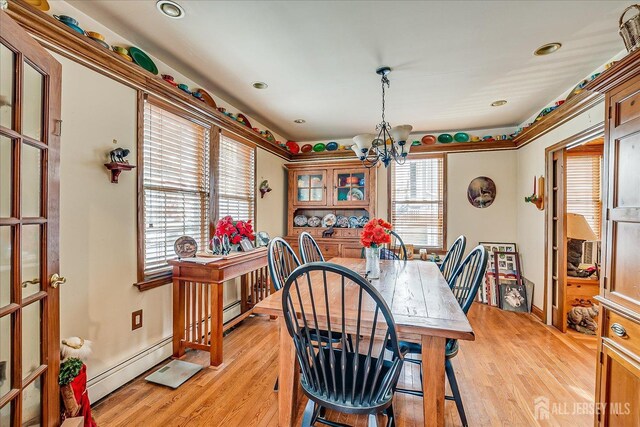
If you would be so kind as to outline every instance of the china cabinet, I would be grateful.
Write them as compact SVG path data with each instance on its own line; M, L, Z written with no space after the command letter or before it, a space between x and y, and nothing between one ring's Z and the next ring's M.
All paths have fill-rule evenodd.
M337 256L360 258L362 247L359 242L360 233L366 220L376 215L376 190L377 168L368 169L357 161L313 162L290 163L285 165L288 170L288 193L287 240L297 252L299 235L305 231L309 232L318 243L326 259ZM330 229L333 224L333 229L329 233L322 234Z

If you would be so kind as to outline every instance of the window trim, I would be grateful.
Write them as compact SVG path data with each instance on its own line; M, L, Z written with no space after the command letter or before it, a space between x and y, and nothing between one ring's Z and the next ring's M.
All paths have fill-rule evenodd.
M137 282L133 284L141 291L149 290L172 282L172 270L158 275L149 276L145 275L144 266L145 262L144 241L145 237L144 180L145 165L144 160L144 115L145 101L150 103L180 117L207 128L210 133L210 150L212 150L214 136L217 135L217 127L199 117L154 96L138 91L137 102L137 205ZM212 211L212 201L213 193L210 186L209 191L209 215ZM212 156L210 152L209 182L211 185L212 167Z
M208 128L210 133L209 178L209 237L213 236L217 220L218 200L217 182L219 178L219 168L218 163L219 159L220 139L222 132L227 132L233 140L253 148L254 154L254 228L258 220L257 203L257 166L258 160L257 145L244 137L230 130L223 129L207 119L181 107L151 94L139 90L137 94L137 153L136 158L137 166L137 280L134 284L141 292L172 283L172 270L160 275L145 277L144 270L144 222L145 218L144 201L144 106L145 100L176 115Z
M414 250L425 249L438 254L442 254L447 252L447 201L448 197L447 188L447 153L416 153L414 154L410 154L409 159L412 160L417 160L433 158L441 158L443 166L442 174L443 178L443 209L442 242L442 247L430 247L419 245L414 245ZM393 183L392 168L396 166L387 167L387 218L391 223L392 213L392 185Z

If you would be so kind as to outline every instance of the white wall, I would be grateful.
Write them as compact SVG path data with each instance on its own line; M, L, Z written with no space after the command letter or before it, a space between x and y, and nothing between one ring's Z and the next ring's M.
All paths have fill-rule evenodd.
M524 202L524 197L531 195L533 176L546 175L545 166L545 149L551 146L603 121L605 116L604 103L599 103L587 111L529 144L517 150L517 192L516 196L517 234L517 241L522 260L522 267L524 275L535 284L533 304L539 308L543 308L544 276L544 267L545 211L539 211L532 204Z
M69 280L61 289L61 337L80 336L93 341L93 355L87 364L90 383L90 397L94 401L170 355L171 349L167 340L172 334L172 294L169 285L142 292L132 285L137 281L137 197L136 172L123 172L117 185L110 183L108 171L104 167L107 152L118 146L131 149L130 159L136 159L137 116L136 91L59 55L53 54L62 65L62 112L63 128L60 169L61 186L60 207L60 272ZM269 180L273 189L264 199L257 199L257 230L267 230L271 235L284 235L286 211L286 183L281 159L259 148L256 155L257 181L262 177ZM143 327L131 332L131 312L143 309ZM133 357L145 356L147 352L151 355L124 371L113 369ZM225 295L225 303L231 303L237 293L230 286Z
M467 153L453 153L447 155L447 247L451 245L459 235L464 234L467 238L467 252L477 245L481 241L516 242L516 150ZM467 198L467 189L471 181L478 176L485 176L490 178L496 183L496 198L490 206L482 209L476 208L470 204Z
M516 242L516 220L515 216L516 206L516 150L492 151L447 154L447 216L446 220L448 248L459 235L464 234L467 238L467 252L482 241ZM497 188L496 199L492 205L483 209L473 207L467 200L467 189L470 181L479 176L486 176L494 180ZM387 172L382 166L378 172L378 216L388 219L388 205Z

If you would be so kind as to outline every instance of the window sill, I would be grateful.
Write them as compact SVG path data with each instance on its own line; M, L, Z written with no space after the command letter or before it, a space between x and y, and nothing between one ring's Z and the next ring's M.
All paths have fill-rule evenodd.
M170 272L169 274L154 278L145 280L139 282L134 284L138 289L141 292L147 291L158 287L163 286L172 282L172 275Z

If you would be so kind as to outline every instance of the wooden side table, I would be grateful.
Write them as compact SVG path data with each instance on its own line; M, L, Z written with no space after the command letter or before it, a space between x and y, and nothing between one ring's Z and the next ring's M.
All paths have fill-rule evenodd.
M266 248L258 248L249 252L233 253L223 259L206 264L201 264L177 260L168 262L173 266L173 357L178 358L183 357L186 347L210 352L210 365L216 367L223 363L223 331L235 325L253 312L253 306L273 292L268 270ZM223 326L223 286L225 282L241 276L241 315Z

